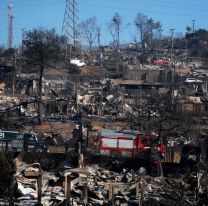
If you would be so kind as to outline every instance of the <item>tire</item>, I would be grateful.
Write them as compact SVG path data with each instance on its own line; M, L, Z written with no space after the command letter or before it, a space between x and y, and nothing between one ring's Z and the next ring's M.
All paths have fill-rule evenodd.
M35 147L34 150L36 153L41 153L45 152L45 149L42 147Z
M17 148L12 148L12 152L17 152Z
M111 157L114 158L120 158L121 156L120 152L116 151L112 151L111 153Z

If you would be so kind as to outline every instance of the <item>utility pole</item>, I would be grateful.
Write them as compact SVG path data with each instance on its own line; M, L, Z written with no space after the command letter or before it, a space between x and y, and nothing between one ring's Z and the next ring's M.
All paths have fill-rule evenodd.
M187 40L185 40L185 65L187 62Z
M13 38L14 40L13 33L13 21L14 17L12 11L12 7L13 7L12 3L9 3L8 6L8 40L7 44L8 48L12 48L13 46Z
M77 0L66 0L64 18L62 28L62 36L65 36L66 38L66 58L68 54L68 49L69 45L73 45L74 49L77 49L78 43L78 7Z
M170 29L171 35L171 54L170 59L172 65L173 53L173 38L174 30L176 30L172 28Z
M100 37L101 33L100 32L100 28L98 26L97 31L98 42L99 50L101 46L100 41Z
M174 45L173 40L174 30L176 30L172 28L170 29L171 35L171 54L170 58L171 68L170 67L171 71L171 83L170 87L171 91L171 100L172 98L171 102L172 101L171 105L173 105L174 97L174 86L175 74L175 70L174 72L175 68L175 65L173 65L173 47Z
M25 28L23 28L21 29L22 35L22 49L21 47L22 51L22 55L23 57L24 45L24 40L25 34L24 36L25 32Z
M100 57L100 64L101 68L103 65L102 64L102 60L103 56L102 51L100 40L101 32L100 33L100 29L98 26L97 31L98 42Z
M52 34L53 42L53 46L55 43L55 35L56 33L55 28L52 28Z
M195 24L196 20L192 20L192 29L194 35L195 33Z
M15 79L16 75L16 48L15 46L14 53L14 68L12 74L12 93L13 97L15 93L15 83L16 77Z

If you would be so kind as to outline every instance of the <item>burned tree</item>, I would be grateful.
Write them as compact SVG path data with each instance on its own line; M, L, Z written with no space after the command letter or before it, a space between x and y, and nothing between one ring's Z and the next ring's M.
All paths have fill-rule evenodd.
M10 61L14 61L15 57L15 52L16 52L14 48L8 48L10 49L6 49L3 54L3 55L5 59L5 63L9 62Z
M170 97L155 97L151 96L153 97L148 97L146 98L146 102L139 103L131 106L131 111L127 113L128 119L129 119L130 127L136 127L136 129L149 134L153 131L157 133L159 138L161 138L166 141L166 135L170 132L181 127L181 123L178 118L178 117L174 115L171 111L171 102Z
M39 28L31 31L26 32L24 41L23 42L25 48L24 50L24 54L27 59L29 64L36 66L38 66L39 70L39 74L38 95L38 119L40 125L41 123L41 111L40 107L42 92L42 82L43 72L46 66L50 64L55 60L56 60L60 53L61 42L61 38L57 35L55 34L54 30L50 30L43 28Z
M140 42L142 45L143 48L145 45L145 43L147 43L152 46L153 46L153 42L154 38L159 38L157 37L161 36L162 28L162 26L160 22L159 21L155 22L152 18L150 18L147 16L141 13L138 13L135 18L134 23L138 32L139 32L140 40ZM136 39L135 36L134 39Z
M107 27L109 31L111 36L112 36L113 40L113 45L114 49L119 50L120 44L120 37L121 21L121 16L117 13L116 12L112 19L108 24L107 22Z
M97 30L98 26L97 25L97 21L96 17L92 17L88 19L87 19L80 24L80 26L83 38L89 43L90 52L92 52L92 46L97 37Z
M135 20L134 21L136 27L139 33L140 37L140 42L143 44L144 37L147 30L147 25L148 17L145 15L141 13L138 13L136 16Z
M154 39L160 36L161 35L162 27L161 23L159 21L155 22L152 18L149 18L147 21L147 30L145 36L145 40L153 49Z

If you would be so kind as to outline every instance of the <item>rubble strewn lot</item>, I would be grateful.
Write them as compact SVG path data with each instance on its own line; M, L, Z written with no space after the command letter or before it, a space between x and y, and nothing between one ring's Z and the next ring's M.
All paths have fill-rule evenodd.
M192 57L183 62L181 58L189 54L182 51L175 57L174 63L164 56L169 56L169 50L155 50L155 56L147 51L143 53L126 49L116 52L109 47L107 51L103 51L103 60L98 53L83 55L85 61L82 67L64 62L44 69L42 81L41 95L39 97L39 77L38 73L29 72L9 66L0 67L1 72L0 93L0 149L10 151L15 159L16 169L10 190L10 198L0 194L0 205L13 205L28 205L59 206L64 205L78 206L87 205L91 206L108 205L119 206L136 205L147 206L152 205L157 206L195 206L208 205L207 200L208 179L207 175L208 143L207 137L208 133L208 103L207 78L208 74L205 62L195 61ZM29 68L33 71L38 68Z

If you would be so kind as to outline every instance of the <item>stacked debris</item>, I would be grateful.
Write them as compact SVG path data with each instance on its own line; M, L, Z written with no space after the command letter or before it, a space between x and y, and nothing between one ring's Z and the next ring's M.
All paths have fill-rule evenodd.
M130 205L134 203L139 204L139 199L136 194L136 188L138 184L137 177L135 173L124 170L121 174L100 168L84 167L86 168L71 169L66 171L65 176L66 176L66 180L70 179L70 183L69 187L71 188L69 200L72 205Z
M56 172L43 172L38 164L27 165L22 163L17 166L16 183L17 181L16 205L34 205L41 202L42 206L57 205L61 205L70 204L74 206L89 205L119 205L123 206L132 205L176 205L191 206L195 204L196 200L196 178L193 176L180 176L177 178L170 177L166 178L162 177L156 177L146 176L145 168L141 168L137 171L123 169L123 171L119 173L101 168L96 165L92 167L75 168L71 169L67 168L66 166L56 170Z
M16 200L17 204L24 205L32 205L36 203L37 202L36 200L38 196L37 185L37 179L40 175L41 177L41 169L39 164L37 163L31 164L33 165L28 165L22 162L18 162L20 161L16 162L17 169L16 174L16 194Z
M42 199L41 203L45 206L52 205L56 205L63 204L65 200L64 193L63 184L60 184L59 185L60 177L51 172L44 172L42 175ZM61 182L63 183L63 181Z
M57 205L61 203L65 200L63 186L56 186L57 181L58 183L59 178L54 173L50 172L43 172L40 167L41 166L37 163L33 163L35 164L28 165L22 162L17 162L16 183L17 183L16 192L16 205L25 205L23 206L30 205L36 205L36 204L41 202L44 206L52 205Z
M146 176L140 179L140 183L142 188L141 196L142 194L142 201L143 205L161 205L168 206L166 205L188 206L195 205L195 188L188 182L184 179L178 178L180 179L168 178L154 178Z

